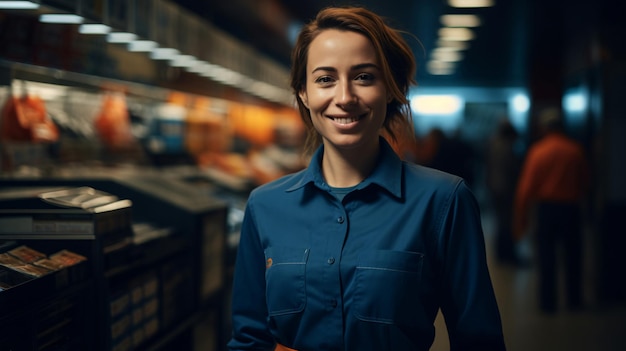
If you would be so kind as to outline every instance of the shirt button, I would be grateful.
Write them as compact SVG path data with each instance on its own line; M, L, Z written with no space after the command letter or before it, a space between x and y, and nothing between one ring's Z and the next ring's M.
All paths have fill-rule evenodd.
M332 308L336 308L337 306L337 302L336 300L332 300L331 302L331 306Z
M330 265L334 264L335 260L333 257L329 257L331 258L328 258L327 263Z
M344 217L341 216L337 218L337 222L340 224L342 224L344 221Z

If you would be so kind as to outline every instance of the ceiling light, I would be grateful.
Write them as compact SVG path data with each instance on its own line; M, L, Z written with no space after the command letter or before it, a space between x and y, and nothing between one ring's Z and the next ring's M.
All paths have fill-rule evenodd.
M447 27L476 27L480 26L481 22L480 18L476 15L466 14L463 15L459 14L453 15L450 14L446 15L442 15L440 19L442 24Z
M79 24L83 22L84 18L80 16L72 14L42 14L39 19L41 23L69 24Z
M495 5L495 1L493 0L448 0L448 4L452 7L461 8L473 8L486 7L490 7Z
M198 60L193 56L189 55L178 55L175 57L170 61L170 65L173 67L191 67L197 64Z
M446 50L436 49L431 52L431 57L436 60L446 62L457 62L462 60L463 56L460 52L451 50Z
M469 43L466 41L447 40L443 39L439 39L437 42L437 46L441 48L447 48L455 50L465 50L469 48Z
M209 63L202 61L198 60L196 63L196 64L186 67L186 70L189 72L199 74L203 73L207 68L207 65L209 65Z
M411 106L413 110L420 114L437 115L447 115L457 113L461 108L461 98L456 95L420 95L411 99Z
M40 5L36 3L29 1L0 1L0 9L38 9Z
M450 70L454 69L454 63L450 62L446 62L434 60L432 60L427 63L427 68L429 71L432 70Z
M527 95L523 94L518 94L514 96L513 96L511 100L512 104L514 110L520 113L524 113L527 112L530 106L530 102Z
M453 52L458 53L462 51L459 48L451 46L440 46L442 47L437 47L431 52ZM463 43L465 42L461 42L459 43Z
M436 75L450 75L454 73L455 66L453 62L447 62L432 60L427 63L426 68L429 74Z
M172 48L154 48L150 54L150 58L156 60L171 60L175 58L179 53L180 52L176 49Z
M119 43L124 44L129 43L137 39L137 35L133 34L134 33L120 32L111 32L113 33L108 33L107 37L107 41L110 43Z
M446 40L466 41L471 40L475 37L473 31L467 28L452 28L446 27L439 30L439 37Z
M127 44L127 49L132 52L150 52L154 50L158 45L156 42L149 40L136 40L131 42Z
M108 26L103 24L81 24L79 27L79 33L84 34L107 34L111 31L111 27Z

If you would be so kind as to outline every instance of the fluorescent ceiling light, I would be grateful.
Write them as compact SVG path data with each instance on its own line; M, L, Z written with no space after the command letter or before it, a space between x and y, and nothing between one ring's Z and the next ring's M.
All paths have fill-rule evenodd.
M477 27L481 25L481 20L477 15L465 14L457 14L453 15L450 14L446 15L442 15L440 18L442 24L447 27Z
M79 27L79 33L84 34L107 34L111 31L111 27L108 26L103 24L81 24Z
M471 8L490 7L495 5L495 1L493 0L449 0L448 3L451 7L462 8Z
M29 1L0 1L0 9L38 9L40 5L36 3Z
M107 34L107 41L110 43L129 43L135 40L138 36L132 33L122 32L112 32Z
M84 18L80 16L71 14L42 14L39 19L41 23L71 24L79 24L83 22Z
M203 75L221 83L229 85L238 85L245 81L245 77L239 73L224 67L217 65L213 64L209 64L206 66L206 70Z
M197 64L199 62L198 61L194 56L190 55L178 55L170 61L170 65L173 67L191 67Z
M422 96L417 96L411 99L411 107L417 112L421 114L429 114L446 115L455 113L459 111L461 107L461 100L459 96L455 95L420 95Z
M451 69L445 69L429 68L428 70L429 74L434 75L451 75L455 72Z
M437 42L437 46L440 48L444 48L454 50L465 50L469 48L469 43L466 41L447 40L443 39L439 39Z
M450 75L454 73L454 69L455 67L454 63L451 62L447 62L432 60L427 63L427 64L426 68L428 72L429 73L433 75Z
M432 51L431 56L434 59L438 61L449 62L456 62L460 61L464 58L463 57L462 53L458 52L459 51L449 50L436 49Z
M450 70L454 69L454 63L450 62L446 62L434 60L432 60L427 63L427 66L428 70L434 69L439 70Z
M129 43L128 43L127 47L129 51L134 52L150 52L154 50L158 45L156 42L149 40L136 40Z
M455 66L453 62L448 62L432 60L426 64L426 71L431 74L436 75L449 75L453 73Z
M439 37L445 40L449 40L466 41L474 39L475 35L474 35L473 31L467 28L452 28L446 27L439 30Z
M209 63L198 60L197 60L195 64L190 66L186 67L186 69L188 72L200 74L204 72L206 69L207 65L209 65Z
M175 58L179 53L180 52L176 49L172 48L154 48L150 54L150 58L156 60L171 60Z

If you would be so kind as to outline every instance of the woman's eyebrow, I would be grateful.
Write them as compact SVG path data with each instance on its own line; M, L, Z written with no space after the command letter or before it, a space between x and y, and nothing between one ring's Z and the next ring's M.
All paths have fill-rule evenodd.
M338 71L334 68L329 66L319 66L321 67L317 67L312 70L311 73L314 73L318 71L330 71L334 72Z
M351 67L351 70L357 70L367 68L371 68L380 69L379 66L373 63L361 63L363 64L358 64ZM325 71L336 72L337 70L336 68L329 66L322 66L314 68L310 73L314 73L318 71Z

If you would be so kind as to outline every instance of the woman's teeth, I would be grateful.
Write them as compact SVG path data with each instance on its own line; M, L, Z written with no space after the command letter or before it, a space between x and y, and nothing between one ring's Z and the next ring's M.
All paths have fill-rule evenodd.
M334 118L334 121L338 123L339 124L348 124L350 123L355 122L359 119L356 117L352 117L348 118Z

